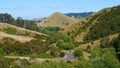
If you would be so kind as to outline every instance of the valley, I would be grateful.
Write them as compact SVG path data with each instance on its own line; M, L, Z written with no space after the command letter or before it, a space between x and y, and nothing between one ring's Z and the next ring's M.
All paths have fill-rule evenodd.
M45 18L34 18L33 20L29 20L23 19L19 16L16 20L11 14L5 13L0 13L0 68L119 68L120 66L120 5L119 5L117 6L116 6L105 8L97 12L79 13L69 13L67 14L59 12L56 12Z

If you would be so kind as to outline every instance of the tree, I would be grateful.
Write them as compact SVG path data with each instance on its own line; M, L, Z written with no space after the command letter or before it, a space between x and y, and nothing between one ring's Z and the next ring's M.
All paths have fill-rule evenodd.
M61 40L62 38L64 42L73 42L73 39L69 36L66 34L60 34L59 37Z
M37 30L37 25L34 21L30 21L27 25L26 28L32 30Z
M3 48L1 46L0 48L0 55L4 55L5 53Z
M14 19L10 14L6 13L2 13L1 15L0 13L0 22L11 24L14 24Z
M109 46L109 37L103 39L101 39L100 43L100 47L103 48L105 48Z
M79 59L82 59L83 55L83 53L82 49L78 48L76 50L75 48L74 55L75 57Z
M25 27L25 24L24 20L20 17L19 16L16 20L16 21L15 25L21 27Z
M118 38L113 41L113 47L115 48L117 55L117 56L120 62L120 33L118 37Z
M61 49L70 50L74 48L74 44L66 42L65 42L62 40L58 40L56 45Z
M95 67L100 68L119 68L120 66L118 59L116 58L116 54L114 48L112 47L106 48L102 48L98 46L97 46L93 48L92 47L91 54L91 58L90 63L92 64L92 68L97 68Z

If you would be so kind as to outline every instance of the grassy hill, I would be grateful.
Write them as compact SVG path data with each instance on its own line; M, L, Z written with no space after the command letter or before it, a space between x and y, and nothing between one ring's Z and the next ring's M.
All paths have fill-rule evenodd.
M3 39L5 37L11 38L18 41L22 42L26 42L32 40L33 38L34 40L36 36L40 36L47 37L47 35L39 32L29 30L22 28L12 25L5 23L0 23L0 39Z
M57 12L53 14L38 24L39 26L46 27L48 26L53 27L59 27L64 28L64 27L72 25L72 24L77 22L77 20L71 17L66 16L63 14L59 12Z

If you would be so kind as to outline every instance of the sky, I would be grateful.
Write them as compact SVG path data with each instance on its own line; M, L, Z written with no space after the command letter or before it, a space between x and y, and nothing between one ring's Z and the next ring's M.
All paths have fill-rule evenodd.
M21 17L25 19L39 18L46 17L50 15L55 12L68 13L76 13L85 12L89 12L91 11L96 12L104 8L115 6L120 5L120 0L0 0L0 13L7 13L11 14L14 18Z

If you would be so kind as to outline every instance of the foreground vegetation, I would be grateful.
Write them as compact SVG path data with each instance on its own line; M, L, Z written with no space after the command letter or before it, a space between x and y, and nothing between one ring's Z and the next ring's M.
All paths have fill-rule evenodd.
M13 61L14 60L7 59L9 60L1 58L0 61L1 64L0 65L2 65L1 68L4 68L4 66L10 68L8 67L19 68L17 67L22 68L118 68L120 67L120 63L117 58L116 55L115 49L112 47L102 48L98 46L94 47L96 48L91 48L90 51L91 55L90 60L85 60L81 58L81 59L74 61L66 61L68 62L62 61L56 61L58 62L54 61L47 61L40 63L35 62L31 63L26 60L21 60L17 63L14 62L18 60L17 59Z

